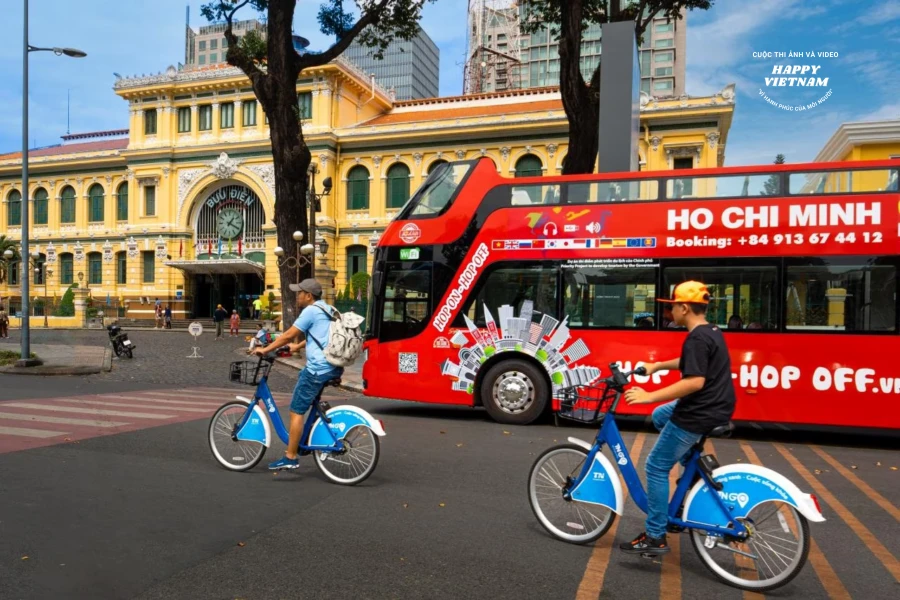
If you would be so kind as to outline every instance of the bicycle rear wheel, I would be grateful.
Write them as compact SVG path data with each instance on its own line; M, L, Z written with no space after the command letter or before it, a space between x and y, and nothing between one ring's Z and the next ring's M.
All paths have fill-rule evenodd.
M579 446L567 444L551 448L539 456L532 467L528 483L529 498L532 510L543 527L551 534L559 539L570 543L583 544L591 542L603 536L614 522L616 515L612 510L602 506L566 499L563 495L564 488L578 476L589 453Z
M380 443L377 435L364 425L358 425L348 430L342 441L346 450L341 452L316 451L315 456L315 462L320 471L331 481L343 485L356 485L369 477L377 465L380 452Z
M248 409L248 405L242 402L232 401L219 408L211 420L208 433L208 439L211 452L218 462L227 469L234 471L248 471L257 465L265 454L266 448L262 443L247 441L237 441L232 438L236 428Z
M759 592L766 592L785 585L797 575L805 564L809 552L810 540L808 522L792 505L778 501L768 501L755 506L742 521L751 533L745 541L724 538L720 536L707 536L706 532L691 529L691 541L702 562L722 581L740 589ZM711 549L703 543L707 542L714 545Z

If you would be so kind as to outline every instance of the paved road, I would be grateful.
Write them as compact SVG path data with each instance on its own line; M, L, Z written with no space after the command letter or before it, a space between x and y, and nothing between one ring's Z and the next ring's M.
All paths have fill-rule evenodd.
M332 402L349 401L363 406L384 421L387 432L378 469L362 486L346 488L327 483L308 459L298 473L272 475L260 467L246 474L229 473L215 464L205 443L208 415L183 411L170 421L112 435L94 436L89 430L79 440L0 454L0 598L460 598L758 598L718 584L699 562L685 535L673 543L673 553L660 562L628 557L611 548L642 530L642 519L630 500L624 515L604 538L592 546L572 546L549 539L534 519L525 494L528 469L539 452L570 434L589 439L592 430L541 425L524 428L505 427L490 422L482 411L371 400L333 391ZM849 444L854 440L821 439L801 444L784 437L777 441L752 438L713 441L720 462L762 462L818 496L828 522L811 525L814 543L807 566L794 582L770 595L774 598L895 598L900 580L900 515L895 502L900 482L900 452ZM10 391L9 377L0 379L0 412L60 416L56 410L4 406L28 396L32 403L141 412L118 404L148 404L162 386L194 390L192 401L206 403L224 389L217 366L186 377L173 372L171 385L140 369L125 378L128 366L88 385L105 388L75 393L72 378L29 378L29 390ZM624 438L642 465L656 435L635 429ZM233 348L222 342L207 366L230 361ZM165 365L177 364L174 347L157 359ZM83 405L53 398L84 398L103 404ZM164 350L168 340L141 341ZM57 430L49 423L34 423L28 428ZM273 459L284 449L279 443L266 457ZM0 421L0 426L21 426L21 421ZM149 412L169 414L161 404ZM281 393L290 390L286 376Z

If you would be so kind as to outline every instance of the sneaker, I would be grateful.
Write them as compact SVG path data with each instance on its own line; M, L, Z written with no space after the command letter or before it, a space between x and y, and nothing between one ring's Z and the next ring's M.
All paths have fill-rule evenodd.
M665 533L661 538L653 538L642 532L634 540L620 544L620 549L630 554L653 555L662 555L670 552L670 548L667 544Z
M299 467L299 458L294 459L290 459L285 456L280 459L276 461L269 464L267 469L272 470L295 469Z

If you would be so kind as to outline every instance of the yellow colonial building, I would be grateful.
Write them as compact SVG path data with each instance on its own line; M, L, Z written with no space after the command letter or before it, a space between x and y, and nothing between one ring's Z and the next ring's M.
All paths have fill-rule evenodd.
M46 269L33 272L32 296L59 298L72 283L89 288L92 298L126 307L131 318L151 318L156 298L172 306L175 319L209 316L216 303L244 309L256 295L280 294L274 249L274 172L266 118L244 75L234 67L219 65L116 80L114 91L130 106L128 129L63 137L62 145L31 151L29 191L21 190L21 155L0 155L0 234L15 242L22 236L21 203L29 198L32 243ZM399 102L354 66L341 60L304 72L296 87L304 135L318 167L317 190L326 176L335 181L316 218L316 233L329 244L325 254L316 254L316 274L325 283L328 301L357 271L368 271L379 234L439 162L490 156L502 176L559 175L567 147L567 123L556 87ZM733 85L712 97L641 100L641 170L722 166L735 100ZM21 296L18 265L8 265L0 292L15 313Z

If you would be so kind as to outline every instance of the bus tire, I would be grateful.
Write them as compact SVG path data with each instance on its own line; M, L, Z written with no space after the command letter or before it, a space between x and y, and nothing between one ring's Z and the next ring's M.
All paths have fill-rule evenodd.
M526 425L540 417L546 408L550 394L549 383L545 372L531 363L520 359L508 359L499 362L490 367L482 380L480 388L481 401L491 418L500 423L520 425Z

